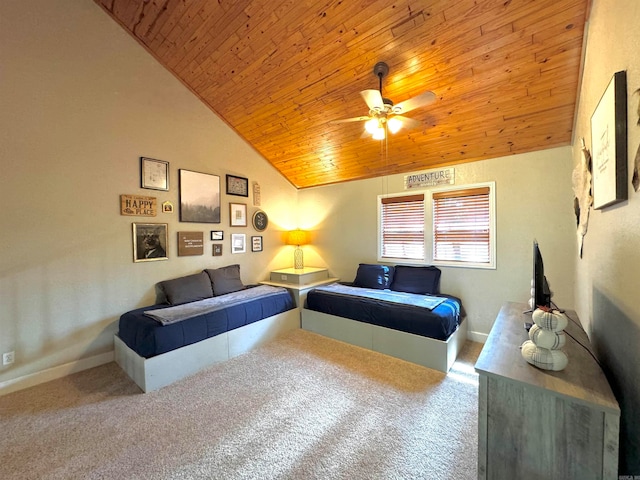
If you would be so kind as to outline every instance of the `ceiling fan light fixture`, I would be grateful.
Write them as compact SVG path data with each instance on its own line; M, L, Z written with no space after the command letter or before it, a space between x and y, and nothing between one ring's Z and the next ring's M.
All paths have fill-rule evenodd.
M378 140L383 140L385 137L385 129L381 126L377 128L376 129L372 135L373 139Z
M365 129L368 133L372 134L376 133L375 132L379 127L379 123L377 119L376 118L372 118L365 122Z
M396 118L391 118L387 121L387 125L390 132L394 134L398 132L402 127L403 126L402 121Z

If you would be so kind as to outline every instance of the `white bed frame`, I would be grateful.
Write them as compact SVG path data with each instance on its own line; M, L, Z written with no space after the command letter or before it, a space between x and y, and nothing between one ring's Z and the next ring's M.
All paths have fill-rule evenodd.
M140 388L145 392L156 390L195 373L207 367L247 352L258 346L270 341L290 330L300 328L300 313L298 307L290 310L181 348L146 359L140 356L126 345L116 334L114 338L115 348L115 359L117 363Z
M334 339L365 348L444 372L448 372L467 339L467 323L465 319L453 334L445 341L438 340L362 322L315 311L303 308L301 312L302 328Z

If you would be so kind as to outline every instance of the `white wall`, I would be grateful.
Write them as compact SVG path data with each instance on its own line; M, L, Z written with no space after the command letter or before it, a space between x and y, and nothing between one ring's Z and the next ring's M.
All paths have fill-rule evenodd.
M573 195L571 185L571 148L565 147L528 154L505 157L455 166L456 186L489 181L496 181L497 249L497 268L493 270L442 267L441 291L461 298L468 316L470 330L481 335L487 335L502 304L507 301L528 302L532 270L532 244L534 239L538 239L545 263L545 272L553 290L555 303L564 308L573 308L573 275L576 252L574 233ZM335 276L348 281L354 280L358 263L377 263L377 194L403 192L403 174L388 177L307 189L299 191L299 208L302 226L313 230L315 238L313 244L305 247L306 265L327 265Z
M632 93L640 87L640 4L637 0L598 0L593 2L589 25L583 80L579 100L573 161L577 165L581 160L580 139L584 137L587 147L591 145L590 118L614 72L627 70L628 128L628 200L606 209L591 211L584 247L583 259L576 263L575 297L578 314L587 327L622 409L620 457L620 475L640 475L640 381L640 314L638 280L640 269L640 194L634 191L631 185L635 157L640 144L640 127L638 123L638 104L640 96Z
M155 302L154 283L209 268L240 262L245 283L266 279L268 270L289 266L290 247L283 247L279 231L295 223L296 190L154 59L94 3L69 0L9 1L0 2L0 62L2 69L0 132L1 199L0 218L0 352L15 351L15 365L0 367L0 388L53 368L52 376L65 371L63 366L83 359L86 366L109 360L119 315L128 310ZM250 198L222 196L222 224L179 223L178 218L178 172L180 168L220 175L224 192L224 174L233 173L261 183L263 208L271 218L262 253L230 254L228 201L249 203L249 217L255 209ZM145 263L132 262L132 222L160 222L169 224L169 260ZM175 214L158 214L157 218L120 216L119 194L156 196L159 204L170 199L176 208ZM140 155L170 161L170 192L140 189ZM205 256L177 257L177 231L204 231ZM225 230L224 257L212 257L209 230ZM232 229L236 233L258 234L250 227Z

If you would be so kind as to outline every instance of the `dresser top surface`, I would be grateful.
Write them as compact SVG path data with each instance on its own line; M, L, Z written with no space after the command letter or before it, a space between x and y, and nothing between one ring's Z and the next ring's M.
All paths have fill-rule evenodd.
M523 324L531 321L531 314L524 313L528 308L526 304L509 302L503 306L494 324L475 366L477 373L499 377L546 390L561 396L568 397L590 405L596 405L607 411L619 414L619 407L606 378L599 365L589 352L592 350L588 337L580 325L577 315L572 311L566 311L569 323L565 331L568 335L563 349L569 359L567 367L561 371L549 371L540 369L529 364L521 355L520 346L529 338Z

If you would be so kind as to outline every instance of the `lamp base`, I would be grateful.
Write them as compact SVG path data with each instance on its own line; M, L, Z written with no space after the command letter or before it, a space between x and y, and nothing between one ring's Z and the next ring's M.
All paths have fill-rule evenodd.
M297 247L294 251L294 267L297 271L298 270L304 269L303 256L303 252L301 248Z

